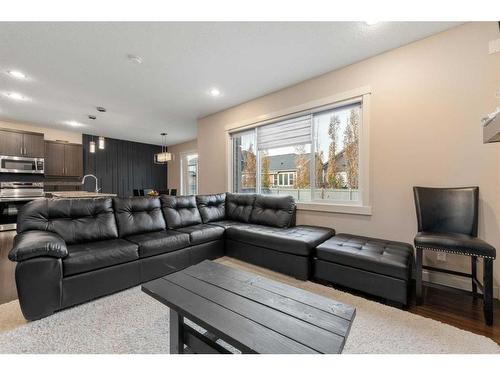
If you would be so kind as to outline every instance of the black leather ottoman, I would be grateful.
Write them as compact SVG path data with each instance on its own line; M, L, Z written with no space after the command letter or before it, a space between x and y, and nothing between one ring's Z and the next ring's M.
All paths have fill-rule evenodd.
M414 259L413 246L406 243L347 234L339 234L317 246L313 265L315 278L365 292L386 299L390 304L398 306L407 305L408 301L412 270Z

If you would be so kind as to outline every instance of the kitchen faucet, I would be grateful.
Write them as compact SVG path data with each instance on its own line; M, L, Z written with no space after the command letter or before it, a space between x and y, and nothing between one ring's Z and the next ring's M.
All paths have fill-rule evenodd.
M96 176L92 174L88 174L84 176L83 177L81 184L83 185L87 177L93 177L95 180L95 193L97 193L102 189L98 188L98 180Z

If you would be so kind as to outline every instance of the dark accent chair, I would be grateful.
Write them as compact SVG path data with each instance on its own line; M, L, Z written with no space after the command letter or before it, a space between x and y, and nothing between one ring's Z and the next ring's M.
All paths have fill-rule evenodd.
M478 286L483 292L484 312L487 325L493 325L493 262L496 257L496 249L477 237L478 225L478 201L479 187L445 188L414 187L414 194L418 225L418 232L414 240L416 251L416 288L417 304L422 303L422 269L426 269L472 278L472 293L476 299ZM427 250L471 256L471 274L422 265L423 250ZM483 258L483 285L477 280L477 257Z
M133 189L133 196L135 197L144 196L144 190L142 189Z

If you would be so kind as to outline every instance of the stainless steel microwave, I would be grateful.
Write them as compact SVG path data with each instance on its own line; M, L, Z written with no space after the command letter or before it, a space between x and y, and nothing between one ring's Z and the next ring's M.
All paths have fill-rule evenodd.
M0 158L0 173L14 173L37 174L44 174L44 159L42 158L16 157L18 156L5 156L1 155Z

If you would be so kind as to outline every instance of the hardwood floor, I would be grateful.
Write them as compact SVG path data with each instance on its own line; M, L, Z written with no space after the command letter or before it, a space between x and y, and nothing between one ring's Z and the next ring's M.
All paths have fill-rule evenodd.
M417 307L414 294L410 304L407 310L413 313L449 324L461 329L489 337L500 345L500 301L496 299L493 300L494 304L494 323L491 327L485 324L483 312L483 302L482 298L474 299L472 296L451 288L443 288L431 287L424 285L423 294L425 302Z
M474 300L472 296L464 294L450 288L441 288L431 287L424 285L423 296L424 294L424 305L416 306L414 295L407 309L409 312L443 322L465 330L489 337L495 341L500 345L500 300L494 300L494 326L487 326L484 322L481 298ZM0 304L1 304L17 299L17 295L14 278L15 263L8 260L7 255L11 248L15 231L0 232ZM360 295L360 293L345 289L347 291L354 294ZM372 299L370 297L363 295L361 296Z
M8 253L12 247L13 239L17 231L6 231L4 232L0 232L0 304L2 304L13 300L17 298L17 294L14 277L15 267L15 263L8 260Z

